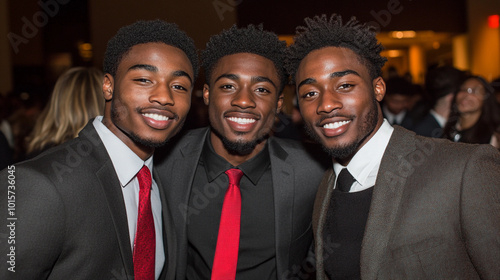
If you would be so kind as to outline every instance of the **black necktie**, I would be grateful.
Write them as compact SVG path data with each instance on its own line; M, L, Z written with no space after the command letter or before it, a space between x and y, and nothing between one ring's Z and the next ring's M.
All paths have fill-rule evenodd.
M337 181L337 189L341 191L342 192L349 192L351 187L355 180L354 178L347 169L348 168L343 168L338 176Z

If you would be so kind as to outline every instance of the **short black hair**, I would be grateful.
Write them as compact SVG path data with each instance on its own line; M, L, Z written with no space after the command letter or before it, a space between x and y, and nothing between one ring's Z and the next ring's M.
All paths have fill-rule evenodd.
M445 65L434 67L429 69L425 77L425 88L428 94L431 99L433 105L441 98L449 94L453 94L457 91L461 81L465 76L464 72L452 66Z
M207 84L210 84L211 75L215 66L220 59L225 56L238 53L250 53L259 55L272 61L277 71L280 80L280 84L278 93L281 93L288 79L284 65L284 54L286 47L286 41L280 41L278 37L275 33L263 30L262 24L258 26L249 25L245 28L238 28L235 24L231 28L211 37L207 43L205 49L202 53L202 66L205 72L205 79Z
M130 25L120 28L114 37L108 41L104 57L103 69L105 73L108 73L115 77L118 66L125 54L127 54L133 46L146 43L153 43L157 42L166 44L181 49L186 55L190 61L193 69L194 75L193 79L196 79L198 73L199 63L198 53L193 40L184 32L180 30L176 24L166 22L158 19L149 21L138 21Z
M306 26L297 26L296 31L295 42L287 49L286 62L286 67L289 74L294 78L301 61L305 57L312 51L326 47L340 47L349 49L356 53L367 68L372 79L381 76L381 70L387 59L380 54L384 47L377 41L375 30L376 28L365 23L361 25L354 16L345 24L342 23L342 16L333 13L329 19L324 13L323 15L305 19Z

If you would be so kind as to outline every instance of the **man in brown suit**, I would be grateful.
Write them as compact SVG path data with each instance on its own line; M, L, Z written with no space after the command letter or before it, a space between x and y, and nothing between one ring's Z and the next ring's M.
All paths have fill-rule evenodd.
M354 19L344 24L340 16L334 15L329 19L325 16L306 19L307 26L301 28L287 54L287 67L295 80L300 109L310 134L321 143L334 160L333 168L326 172L317 194L313 214L317 279L500 279L500 154L490 145L471 145L455 144L445 140L420 137L398 126L393 127L383 118L379 102L383 99L386 88L380 72L386 60L380 54L382 48L370 26L360 24Z

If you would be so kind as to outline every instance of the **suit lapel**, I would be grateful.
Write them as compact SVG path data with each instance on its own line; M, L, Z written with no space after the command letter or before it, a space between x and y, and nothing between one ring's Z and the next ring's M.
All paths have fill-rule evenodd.
M324 272L324 250L331 250L324 247L330 246L327 240L324 240L323 235L324 226L326 222L326 217L330 203L332 192L333 194L333 184L335 181L335 173L331 167L325 173L318 189L314 205L313 220L313 231L314 233L315 245L316 267L318 272L316 277L320 280L326 279Z
M168 210L164 189L155 168L153 176L158 185L160 193L160 197L162 205L163 234L163 238L165 251L165 257L166 261L160 278L165 274L165 279L175 279L176 267L176 256L175 252L176 240L176 236L171 211Z
M411 172L403 170L408 162L404 159L408 154L415 150L415 141L411 134L396 126L382 159L373 193L369 215L366 226L362 245L361 256L361 273L362 279L376 279L378 271L387 251L387 246L399 208L406 181Z
M282 275L288 268L289 262L288 258L292 236L292 226L293 218L291 214L293 205L295 188L294 183L294 171L293 166L286 162L288 155L288 153L270 137L269 144L269 150L270 156L274 198L275 220L276 259L278 275Z
M133 260L128 227L128 223L123 195L120 187L120 183L118 179L112 163L104 146L92 123L93 118L79 134L81 141L88 141L94 146L89 157L92 157L96 166L96 175L107 202L107 206L111 216L116 233L122 260L125 271L125 275L132 280L134 274L133 271Z
M187 226L189 217L193 210L189 208L189 199L196 170L205 140L209 132L208 128L205 130L199 130L180 139L180 147L176 153L169 156L167 166L162 171L171 176L163 186L169 210L172 214L174 224L178 239L176 240L178 256L177 256L179 265L178 269L181 280L185 278L184 274L187 264Z

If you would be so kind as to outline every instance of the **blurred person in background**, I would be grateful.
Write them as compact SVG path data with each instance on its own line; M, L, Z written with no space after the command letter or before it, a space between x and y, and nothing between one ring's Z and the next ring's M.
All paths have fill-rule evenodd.
M415 125L414 131L419 135L430 137L440 138L443 133L443 129L448 119L454 94L457 90L464 73L461 71L451 66L440 66L429 70L425 79L425 89L430 99L430 109L420 122Z
M454 96L448 121L444 129L444 133L443 137L456 142L483 144L489 143L499 149L500 108L495 98L494 90L483 77L470 75L464 79Z
M416 94L415 87L406 79L402 77L394 77L386 80L386 94L382 103L382 110L384 117L388 120L391 125L399 125L407 129L412 129L414 125L413 119L410 113L413 98Z
M49 102L37 120L34 128L27 140L27 158L34 157L49 148L60 144L68 140L75 138L83 127L87 124L90 119L103 114L104 104L104 99L102 96L102 84L104 75L102 71L95 68L75 67L66 71L57 81L51 96Z
M496 101L500 104L500 77L498 77L498 78L492 81L491 85L493 88L495 92Z
M13 163L24 160L26 157L26 139L31 133L38 117L39 117L44 105L43 99L42 97L45 92L44 88L38 85L27 84L23 84L18 86L11 92L7 96L6 109L4 113L5 117L2 128L2 130L13 150Z

